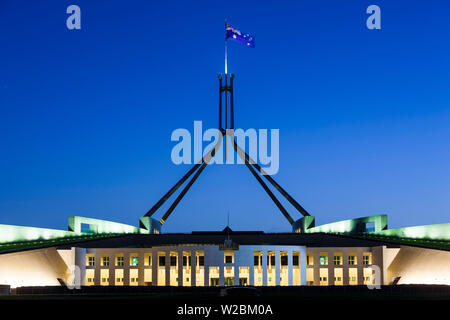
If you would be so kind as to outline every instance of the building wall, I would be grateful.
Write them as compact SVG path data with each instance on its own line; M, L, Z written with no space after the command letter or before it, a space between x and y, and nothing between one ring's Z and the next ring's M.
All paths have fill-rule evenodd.
M241 245L238 250L222 250L218 245L184 245L182 246L161 246L149 248L98 248L94 249L78 248L61 249L51 248L0 255L0 284L8 284L13 287L22 286L46 286L59 285L58 278L64 279L68 284L73 284L70 274L70 268L75 265L82 285L119 285L188 286L229 285L234 277L234 285L239 284L239 279L249 285L359 285L368 284L368 277L372 273L371 266L379 267L382 284L388 284L396 277L400 277L399 284L450 284L450 252L406 246L391 249L385 246L369 247L317 247L262 245L255 246ZM262 266L254 266L254 252L261 253ZM191 264L183 267L183 255L191 255ZM334 255L341 255L341 264L334 265ZM370 253L371 258L367 265L363 263L363 256ZM299 267L293 266L294 254L299 256ZM204 265L200 266L197 260L197 255L204 256ZM234 257L229 264L223 256L229 253ZM349 264L349 255L355 255L356 260L354 265ZM117 265L116 260L118 256L123 257L123 265ZM159 255L166 257L163 265L159 266ZM103 257L109 257L109 265L102 265ZM174 256L175 266L170 265L170 256ZM273 266L267 265L273 263L267 256L274 254ZM89 267L89 257L93 258L93 265ZM311 265L307 265L307 255L311 260ZM134 266L132 259L133 255L137 257ZM326 256L328 261L323 261L320 256Z
M103 275L109 274L108 285L115 285L117 280L115 276L117 270L123 270L123 285L132 285L130 272L137 274L138 281L137 285L187 285L186 277L177 276L189 272L189 285L210 285L210 277L217 278L220 286L225 285L225 268L232 269L233 274L228 276L234 279L234 284L239 284L240 271L248 270L247 284L254 285L254 251L261 251L263 255L262 274L262 285L267 285L267 252L271 251L275 253L275 264L273 268L275 285L279 285L281 268L280 257L281 252L287 254L289 271L287 280L288 285L292 285L294 281L292 261L294 252L300 256L300 264L296 278L299 284L306 284L306 249L302 246L240 246L238 250L233 250L234 263L226 263L224 256L225 251L220 249L218 245L205 245L199 246L163 246L148 248L124 248L112 249L108 248L88 249L84 252L78 251L77 261L81 261L82 265L79 265L83 275L82 283L86 285L106 285L102 280ZM191 254L191 263L189 270L180 263L184 254ZM197 266L197 259L192 258L198 254L204 255L204 266ZM117 255L123 255L123 265L117 266L115 260ZM177 258L177 266L170 267L170 255ZM165 256L165 266L159 267L159 255ZM138 256L138 263L135 267L131 263L131 256ZM109 256L109 266L102 265L102 259ZM94 257L95 264L89 267L89 257ZM151 281L145 281L145 274L151 273ZM151 264L147 263L146 258L151 254ZM87 279L93 275L94 281L90 283ZM180 278L179 282L173 279ZM214 276L209 274L214 271ZM219 272L215 273L217 267Z
M450 252L446 251L427 249L406 246L402 246L393 259L392 262L387 269L388 279L388 284L395 277L400 277L398 284L450 284Z
M315 286L322 285L335 285L335 274L339 274L339 278L342 274L342 280L340 281L336 278L336 285L358 285L367 284L364 278L365 269L375 265L380 267L381 274L383 271L382 262L383 262L381 250L377 250L378 247L351 247L347 248L327 247L307 247L307 253L310 257L310 263L307 267L308 278L309 282L306 284ZM363 256L365 253L371 255L370 263L364 265ZM334 264L334 255L340 256L340 264ZM349 255L355 256L355 264L349 264ZM320 259L321 255L327 257L326 264ZM351 281L351 277L355 276L356 272L356 280ZM322 281L320 280L326 276L326 281Z
M48 249L32 250L0 255L0 284L7 284L14 288L20 286L59 286L58 278L67 279L67 275L68 268L66 264L56 248L46 248Z

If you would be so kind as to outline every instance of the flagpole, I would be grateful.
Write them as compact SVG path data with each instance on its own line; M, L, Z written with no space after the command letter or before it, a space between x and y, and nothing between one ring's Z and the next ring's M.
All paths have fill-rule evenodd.
M225 75L227 75L227 29L226 31L227 25L227 21L225 18Z
M228 27L226 18L225 17L225 32L224 36L225 46L225 98L225 131L228 127L228 123L227 119L228 117L227 112L227 97L228 93L227 88L228 84L227 75L227 25ZM227 151L226 153L227 147L227 135L225 135L224 148L226 155L226 162L227 160Z

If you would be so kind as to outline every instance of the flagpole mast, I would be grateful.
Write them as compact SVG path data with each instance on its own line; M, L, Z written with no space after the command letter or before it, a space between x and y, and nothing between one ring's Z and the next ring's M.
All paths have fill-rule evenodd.
M227 21L225 18L225 75L227 75L227 29L226 31L227 25Z
M227 26L227 21L225 18L224 42L225 40L225 95L224 99L225 109L225 131L228 127L228 120L227 99L228 93L227 86L228 88L227 71ZM227 136L225 135L224 147L226 154L226 161L227 159L227 151L226 153L227 147Z

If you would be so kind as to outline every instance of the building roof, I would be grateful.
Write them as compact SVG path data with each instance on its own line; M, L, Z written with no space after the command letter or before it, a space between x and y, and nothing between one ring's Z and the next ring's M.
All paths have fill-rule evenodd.
M321 233L265 233L261 231L233 231L229 228L221 231L196 231L188 234L184 233L149 234L94 234L76 237L4 244L0 246L0 254L14 252L50 247L68 248L72 247L95 248L144 248L157 246L196 245L223 245L226 239L230 238L234 246L243 245L294 245L312 247L371 247L385 245L389 247L397 247L401 245L408 245L450 251L450 241L443 241L410 239L373 235L352 235Z

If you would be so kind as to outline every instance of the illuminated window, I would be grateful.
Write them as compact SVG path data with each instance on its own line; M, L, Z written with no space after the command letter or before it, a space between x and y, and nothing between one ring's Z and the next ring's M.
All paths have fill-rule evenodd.
M109 256L102 256L102 266L109 266Z
M91 255L87 256L87 258L86 265L89 266L95 266L95 257L92 255Z
M234 252L232 251L225 251L224 254L224 263L234 263Z
M354 254L350 254L348 257L348 264L351 265L355 265L357 264L356 255Z
M363 256L363 265L368 265L372 264L372 255L369 251L369 253L364 253Z
M313 256L313 254L312 253L308 253L306 259L307 257L307 265L310 266L314 265Z
M334 258L334 265L342 265L342 255L338 254L336 255L335 253Z
M293 258L293 266L299 266L299 257L298 253L296 256L294 253Z
M145 254L144 257L144 265L147 266L151 266L152 264L152 259L151 254Z
M288 264L288 256L286 253L285 255L281 255L280 260L281 267L282 266L287 266Z
M190 254L189 256L184 255L183 258L183 265L184 267L191 266L191 258Z
M358 269L356 268L349 268L349 285L358 285Z
M319 264L322 265L326 265L328 264L327 257L326 255L321 255L319 258Z
M119 255L121 256L116 256L116 266L124 266L124 259L123 255Z
M138 266L139 262L139 260L138 256L134 255L132 256L130 256L130 265L133 266Z

